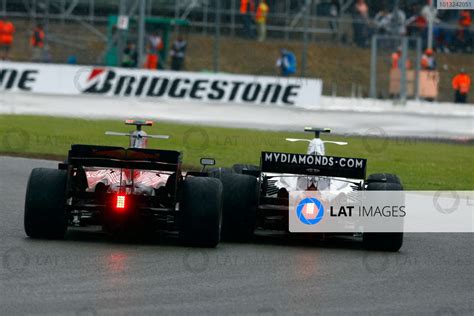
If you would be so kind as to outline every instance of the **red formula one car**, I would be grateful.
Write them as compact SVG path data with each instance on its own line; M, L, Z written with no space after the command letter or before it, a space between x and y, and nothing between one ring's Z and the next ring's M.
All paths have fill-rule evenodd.
M130 140L130 148L87 145L72 145L66 162L59 164L58 169L37 168L32 170L28 183L25 202L24 225L26 234L33 238L63 238L69 226L80 227L99 224L106 231L112 234L154 232L159 232L177 235L184 243L201 246L214 247L220 242L222 207L222 183L217 179L209 177L204 167L214 164L214 159L202 158L203 171L182 173L182 152L175 151L146 149L149 138L167 139L168 136L147 134L141 127L153 125L151 121L140 121L128 120L126 124L136 126L136 130L130 133L107 132L106 135L129 136Z

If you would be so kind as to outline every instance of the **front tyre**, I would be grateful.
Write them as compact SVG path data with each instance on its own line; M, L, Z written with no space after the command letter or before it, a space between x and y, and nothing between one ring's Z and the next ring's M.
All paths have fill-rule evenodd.
M67 219L65 207L66 205L67 183L67 170L61 170L40 168L32 169L28 182L25 200L24 219L24 227L26 235L32 238L40 238L59 239L64 238L67 228Z
M219 179L203 177L190 177L183 181L181 198L180 203L180 237L183 243L194 246L209 247L216 247L220 240L222 220L222 185Z

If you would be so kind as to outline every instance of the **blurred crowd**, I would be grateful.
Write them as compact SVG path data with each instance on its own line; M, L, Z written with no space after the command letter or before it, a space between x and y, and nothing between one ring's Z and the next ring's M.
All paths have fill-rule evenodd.
M437 67L435 54L440 53L460 52L473 53L472 10L437 10L433 5L432 0L422 0L402 1L403 5L394 7L394 1L357 0L352 1L350 8L343 13L340 0L326 0L319 2L316 14L330 17L327 21L335 39L340 39L341 27L338 19L347 17L349 11L352 28L352 42L359 47L369 47L373 34L417 37L421 39L424 53L421 59L421 69L435 71ZM144 51L144 59L140 64L136 41L129 41L122 46L118 65L129 68L143 68L153 70L159 69L184 70L188 43L183 35L179 33L168 51L164 54L165 46L161 32L157 31L146 36ZM272 22L272 6L279 0L240 0L235 2L242 29L239 35L244 38L264 42L267 38L267 22ZM28 32L31 58L32 62L50 62L51 58L44 26L39 23ZM9 60L11 49L15 42L15 25L7 18L0 18L0 60ZM280 76L294 76L297 72L297 59L295 53L283 48L275 65ZM471 83L469 75L463 69L452 83L453 89L456 93L456 102L463 102L470 88ZM413 70L413 63L409 58L405 59L406 64L402 66L402 49L391 46L394 50L391 56L391 69L405 67ZM429 21L433 21L432 45L428 45ZM70 56L67 61L70 64L77 64L76 56ZM169 54L169 66L165 65L162 57ZM320 11L320 6L325 6L324 10Z
M45 32L42 24L37 24L31 31L29 42L30 42L31 56L31 61L36 62L50 62L51 58L49 54L49 50L45 42ZM14 24L10 20L0 18L0 60L9 60L12 47L14 43L15 33L16 30Z
M327 0L319 2L316 9L316 15L329 17L328 23L334 38L337 38L340 27L339 18L346 18L349 11L352 22L352 42L359 47L369 47L371 35L378 34L404 36L418 36L422 38L423 46L427 47L428 29L429 20L433 21L433 49L448 53L452 51L461 52L473 52L473 35L471 30L472 24L472 10L437 10L431 0L423 0L401 1L402 5L395 7L395 1L355 0L347 11L342 12L341 0ZM241 18L242 30L241 35L246 38L253 38L263 42L266 37L266 29L267 20L271 21L273 16L269 15L271 8L270 4L277 4L273 0L240 0L239 14ZM343 40L347 40L347 35L343 35Z
M461 52L473 52L473 35L470 29L472 25L472 20L471 11L467 10L447 10L439 11L432 5L431 0L427 0L423 3L417 2L413 3L405 8L383 7L370 17L370 10L365 0L356 0L352 11L353 21L353 35L355 44L362 47L368 46L370 37L374 34L399 35L402 36L418 36L422 38L424 48L427 46L428 32L428 24L431 19L433 22L433 49L448 53L452 51ZM333 0L334 4L339 1Z
M164 69L163 61L160 58L165 46L162 36L159 31L156 31L147 37L146 48L146 56L143 65L139 65L137 45L132 41L128 41L126 46L122 53L121 66L127 68L142 68L152 70ZM169 68L174 71L180 71L184 69L188 43L182 34L178 34L177 38L173 43L169 52L171 59Z

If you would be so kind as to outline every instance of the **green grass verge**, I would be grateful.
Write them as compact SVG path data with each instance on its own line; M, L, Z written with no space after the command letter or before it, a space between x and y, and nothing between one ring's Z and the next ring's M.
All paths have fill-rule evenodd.
M384 172L399 174L407 190L436 190L440 189L467 190L474 190L474 146L467 145L427 142L410 139L379 139L360 137L327 136L328 140L344 140L349 142L348 146L327 145L326 150L328 155L368 158L368 173ZM183 151L185 167L190 168L198 166L200 157L214 157L220 166L229 166L235 163L244 163L259 164L260 151L276 151L302 153L306 151L306 143L290 143L283 140L287 137L306 138L311 136L305 133L264 131L244 129L209 127L182 124L157 122L153 127L146 129L151 134L167 134L171 136L171 140L150 140L150 147L154 148ZM122 132L132 130L118 120L92 120L30 116L0 115L0 154L30 157L64 158L71 144L89 144L119 146L128 146L128 139L124 137L112 137L103 135L106 130Z

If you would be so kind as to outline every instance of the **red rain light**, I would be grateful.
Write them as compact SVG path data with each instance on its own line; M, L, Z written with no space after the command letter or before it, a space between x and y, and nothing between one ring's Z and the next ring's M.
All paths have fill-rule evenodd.
M123 210L126 208L126 195L117 195L116 200L116 209Z

